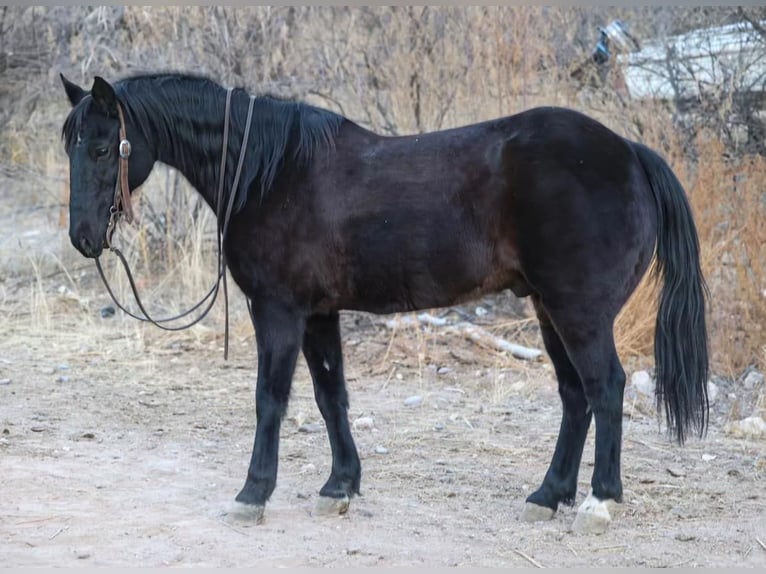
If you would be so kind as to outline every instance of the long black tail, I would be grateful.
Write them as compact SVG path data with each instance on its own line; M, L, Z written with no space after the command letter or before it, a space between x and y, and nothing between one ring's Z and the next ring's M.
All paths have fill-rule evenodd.
M656 391L657 409L664 408L669 429L674 432L679 442L683 443L688 430L693 428L701 437L706 431L709 415L707 384L709 371L707 337L705 321L705 298L708 293L699 263L699 241L689 204L682 186L664 159L643 144L633 143L634 148L645 171L653 193L657 210L657 235L655 273L664 280L656 323L655 347Z

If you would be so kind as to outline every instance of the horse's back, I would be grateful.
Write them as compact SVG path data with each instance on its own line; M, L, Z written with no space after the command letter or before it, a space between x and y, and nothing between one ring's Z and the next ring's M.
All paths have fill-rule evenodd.
M508 117L444 131L394 138L380 137L349 122L341 126L332 150L319 155L304 177L294 179L253 209L252 218L259 220L250 243L258 245L264 261L252 261L252 268L271 267L260 277L297 294L303 305L322 311L345 308L383 313L446 306L509 287L518 295L527 295L555 284L571 290L586 288L611 267L625 267L627 259L643 271L654 224L646 200L645 179L628 142L583 114L560 108L538 108Z

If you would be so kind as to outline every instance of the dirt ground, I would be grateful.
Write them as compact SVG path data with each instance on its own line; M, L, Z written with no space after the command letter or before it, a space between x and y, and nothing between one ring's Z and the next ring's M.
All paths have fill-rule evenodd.
M108 299L94 282L86 298L71 296L60 276L45 276L29 253L30 246L56 243L67 253L65 233L51 223L41 237L16 219L3 221L2 336L0 340L0 564L7 566L353 566L357 565L600 566L766 566L766 442L728 436L722 429L730 408L720 402L707 438L676 446L660 430L650 404L629 392L624 421L623 478L626 496L623 511L605 535L579 536L569 532L577 508L562 508L550 522L529 524L518 521L525 498L542 480L557 437L560 409L552 370L546 358L532 364L488 352L456 334L386 329L383 318L348 313L343 319L347 375L351 397L350 419L372 418L353 430L363 465L362 492L344 516L319 516L314 513L318 490L329 474L330 451L304 362L298 364L288 416L283 422L278 483L261 526L238 516L233 500L245 479L254 430L255 349L247 329L235 330L229 362L223 360L221 331L216 325L169 336L118 315L102 319L99 312ZM587 494L593 459L592 429L581 469L578 505ZM422 396L420 404L407 407L405 399ZM53 242L45 233L64 235ZM92 265L82 272L93 279Z

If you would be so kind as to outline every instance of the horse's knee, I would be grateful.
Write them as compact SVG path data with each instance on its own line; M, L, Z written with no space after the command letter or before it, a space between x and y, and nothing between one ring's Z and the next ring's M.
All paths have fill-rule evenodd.
M275 394L270 390L256 390L256 416L258 421L263 421L278 422L283 418L286 413L288 404L289 393L281 393Z

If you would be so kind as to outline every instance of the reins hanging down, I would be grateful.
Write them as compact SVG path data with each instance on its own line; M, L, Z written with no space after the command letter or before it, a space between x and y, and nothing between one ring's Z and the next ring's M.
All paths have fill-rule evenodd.
M166 331L179 331L187 329L199 322L208 314L216 300L221 282L223 283L225 314L224 358L228 360L229 318L228 291L226 276L226 259L223 247L237 190L246 152L253 111L255 96L250 96L250 100L243 139L234 178L225 212L222 211L229 132L231 100L233 88L227 88L222 153L216 204L217 234L217 261L218 273L214 283L200 301L182 313L170 317L155 319L146 310L141 299L128 263L123 253L112 242L112 237L119 219L124 215L128 223L134 220L128 181L128 161L131 150L130 143L127 139L124 117L121 105L117 101L117 108L120 125L120 133L118 175L115 183L114 203L110 210L110 218L104 245L117 255L125 271L134 297L143 317L128 310L117 298L106 278L98 256L95 261L100 276L110 296L118 308L131 317L141 321L148 322ZM203 306L207 300L207 305L196 318L185 324L178 326L169 326L164 324L184 318Z

